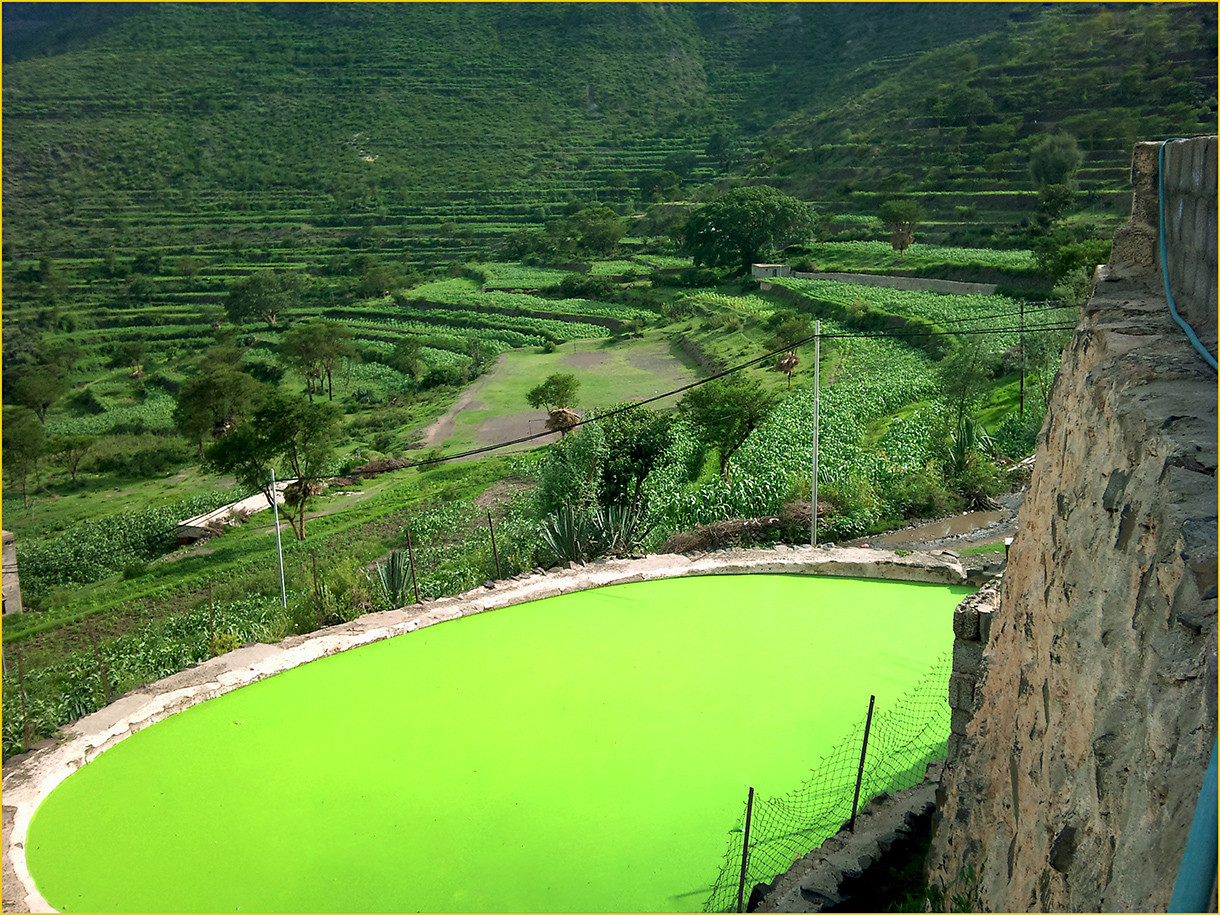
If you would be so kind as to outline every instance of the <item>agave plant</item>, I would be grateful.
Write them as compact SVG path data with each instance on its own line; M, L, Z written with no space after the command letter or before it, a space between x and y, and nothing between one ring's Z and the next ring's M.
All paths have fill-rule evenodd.
M626 553L637 545L648 529L643 512L629 505L617 504L605 507L596 506L588 513L575 513L569 503L566 509L545 518L538 533L542 539L555 554L560 562L582 562L611 553Z
M543 519L539 532L543 541L555 554L560 562L582 562L587 558L584 546L587 538L584 536L582 519L574 514L570 502L565 509Z
M377 590L382 600L389 609L400 608L408 603L407 596L412 576L408 554L400 550L395 550L390 553L386 562L377 563L374 575L366 574L370 582Z

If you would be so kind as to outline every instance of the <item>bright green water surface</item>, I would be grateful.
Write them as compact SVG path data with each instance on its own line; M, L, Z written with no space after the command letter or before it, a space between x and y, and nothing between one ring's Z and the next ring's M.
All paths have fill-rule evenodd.
M572 594L457 620L317 661L208 701L133 735L65 780L35 812L27 845L30 869L47 901L63 911L689 911L701 908L725 854L727 834L740 816L748 784L764 795L786 793L864 713L872 692L881 710L908 690L952 644L951 610L968 588L783 575L725 575L622 585Z

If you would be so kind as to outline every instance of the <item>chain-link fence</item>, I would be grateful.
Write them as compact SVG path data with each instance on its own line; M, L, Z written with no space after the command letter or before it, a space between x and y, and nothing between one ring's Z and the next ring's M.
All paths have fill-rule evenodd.
M947 690L952 657L945 653L910 691L886 709L873 710L870 723L863 705L859 721L814 769L803 784L782 797L754 798L749 815L749 849L742 862L746 824L745 796L742 819L731 835L723 866L703 910L710 913L743 911L756 884L769 882L789 869L792 863L836 833L851 819L858 778L860 807L881 793L899 791L922 781L927 764L944 756L951 721ZM867 750L861 763L866 726L868 731Z

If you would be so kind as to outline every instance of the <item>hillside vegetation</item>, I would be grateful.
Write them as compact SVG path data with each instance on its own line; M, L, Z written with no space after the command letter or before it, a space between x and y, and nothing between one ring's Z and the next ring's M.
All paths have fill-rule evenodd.
M1113 224L1128 205L1127 162L1134 137L1214 132L1216 10L1209 5L815 4L182 4L4 6L4 528L16 532L29 613L4 621L4 640L22 662L5 668L4 753L47 733L122 691L250 639L277 639L416 598L385 576L411 537L421 598L451 593L541 565L660 546L673 534L730 518L768 516L765 537L808 538L815 322L821 321L821 539L846 538L986 503L1010 483L1009 467L1032 450L1062 345ZM269 469L319 484L293 491L286 549L288 606L282 606L272 526L263 516L176 552L174 522L266 486ZM761 289L733 258L691 249L690 225L714 248L719 230L705 218L724 202L784 208L788 226L742 252L779 259L811 274ZM999 295L957 296L828 282L818 270L896 274L996 283ZM1029 164L1054 136L1070 160L1057 182L1035 181ZM510 456L487 448L549 429L563 438ZM898 248L881 210L916 214ZM611 414L619 402L657 397L646 408ZM596 420L573 430L568 408Z

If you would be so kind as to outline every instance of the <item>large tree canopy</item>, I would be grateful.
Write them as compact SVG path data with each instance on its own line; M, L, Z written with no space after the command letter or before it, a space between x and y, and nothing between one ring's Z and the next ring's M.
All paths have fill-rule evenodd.
M768 417L776 402L776 396L765 389L757 379L737 374L710 381L689 391L679 403L679 409L693 421L704 441L718 450L721 478L727 480L729 475L729 461L751 432Z
M231 284L225 302L225 308L231 321L237 325L254 318L262 319L270 326L276 326L285 311L297 302L304 284L301 275L296 272L279 272L260 270Z
M888 201L882 204L879 210L880 221L891 233L891 245L904 259L904 252L913 243L915 230L921 218L921 210L917 201L906 199Z
M233 474L242 485L262 492L270 500L274 498L270 480L271 469L277 466L297 479L296 498L285 501L285 511L298 539L305 539L305 512L312 485L331 459L340 428L338 415L331 404L307 402L277 393L268 397L246 422L230 433L212 443L207 449L205 466L212 471Z
M811 206L773 188L765 186L733 188L717 199L695 208L683 231L683 248L694 257L696 266L747 267L761 257L781 247L806 240L813 233L814 213Z

